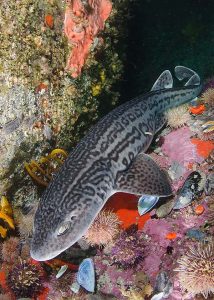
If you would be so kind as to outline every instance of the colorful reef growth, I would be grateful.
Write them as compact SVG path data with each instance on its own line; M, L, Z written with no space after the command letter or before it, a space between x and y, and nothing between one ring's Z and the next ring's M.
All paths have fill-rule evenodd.
M213 118L214 96L214 79L208 81L201 96L192 103L170 110L166 115L167 120L165 128L159 132L159 139L154 140L149 150L149 154L168 175L174 194L168 198L160 198L157 204L144 215L140 216L138 210L139 196L117 192L107 202L87 231L84 237L56 258L43 262L33 261L30 256L30 243L32 236L34 214L41 195L66 159L67 155L91 126L118 103L120 92L119 86L123 75L125 56L125 46L124 37L127 37L127 21L129 14L129 0L112 1L108 0L70 0L66 1L50 0L38 1L30 0L8 1L0 1L0 114L0 193L1 197L0 206L0 300L13 300L25 298L33 300L106 300L141 300L158 299L177 300L214 299L214 176L213 172L214 156L214 122ZM83 285L78 292L77 281L79 265L88 257L93 261L95 273L95 289L93 293L85 290ZM201 180L190 181L197 175ZM179 206L175 205L179 199Z
M70 2L66 8L64 26L64 30L69 42L72 46L72 50L69 59L68 57L67 68L71 73L72 77L77 77L80 73L85 61L88 56L93 43L98 43L99 39L97 36L100 30L104 29L104 24L110 14L112 7L112 3L108 0L93 1L91 0L84 2L80 0L75 0Z
M0 226L0 234L2 238L5 238L7 235L7 231L12 229L13 231L15 228L14 221L12 215L12 208L7 199L5 196L3 196L1 197L0 206L0 219L3 220L4 224L3 224L4 226L1 225ZM5 226L6 225L6 228Z
M116 214L110 211L104 210L102 210L98 215L84 236L84 239L91 245L96 245L101 246L106 245L113 242L113 241L118 234L119 234L120 228L119 226L121 222L120 223L119 219Z
M193 297L198 294L202 294L205 298L214 293L214 244L212 240L206 244L204 243L199 243L189 248L188 252L184 255L178 260L178 267L176 270L178 273L179 280L181 284L183 290L187 290L188 293Z

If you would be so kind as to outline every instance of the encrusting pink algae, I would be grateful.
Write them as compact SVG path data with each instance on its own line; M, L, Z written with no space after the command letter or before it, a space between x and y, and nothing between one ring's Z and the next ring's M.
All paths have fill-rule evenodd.
M69 42L72 46L72 50L67 62L67 70L69 70L71 74L74 78L80 75L83 66L88 55L93 42L99 31L103 30L105 22L109 16L112 8L112 3L108 0L89 0L86 8L83 4L83 1L79 0L73 0L75 1L70 1L69 5L67 5L65 13L64 28L65 35L67 36Z

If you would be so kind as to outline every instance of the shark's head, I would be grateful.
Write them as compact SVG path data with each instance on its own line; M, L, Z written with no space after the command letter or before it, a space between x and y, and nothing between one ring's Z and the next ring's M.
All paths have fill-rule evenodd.
M66 201L65 197L63 202L59 197L57 202L55 199L55 195L51 191L48 195L48 198L45 194L41 200L35 215L34 222L33 235L31 245L31 255L33 259L40 261L50 260L58 255L71 246L83 236L94 219L96 215L96 210L99 211L98 207L96 207L88 200L81 197L84 195L72 195L75 199L68 201L69 205L66 205Z

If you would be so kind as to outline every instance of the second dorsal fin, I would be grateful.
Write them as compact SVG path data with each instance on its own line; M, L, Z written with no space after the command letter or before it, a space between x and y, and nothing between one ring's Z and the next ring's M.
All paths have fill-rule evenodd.
M170 71L169 70L165 70L165 71L161 73L161 74L155 82L153 86L152 87L151 91L154 91L163 89L172 88L173 84L173 79Z
M185 86L194 85L200 85L200 78L198 74L196 73L186 82Z

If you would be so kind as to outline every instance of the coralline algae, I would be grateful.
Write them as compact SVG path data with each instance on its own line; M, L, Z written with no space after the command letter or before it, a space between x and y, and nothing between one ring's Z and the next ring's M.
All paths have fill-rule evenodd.
M80 0L73 0L67 7L65 13L64 30L69 42L72 46L71 53L67 63L67 68L71 73L72 77L76 77L79 75L87 57L88 57L92 44L99 31L104 28L104 24L106 20L109 16L112 8L112 4L109 0L93 1L89 0L84 6L84 2Z

